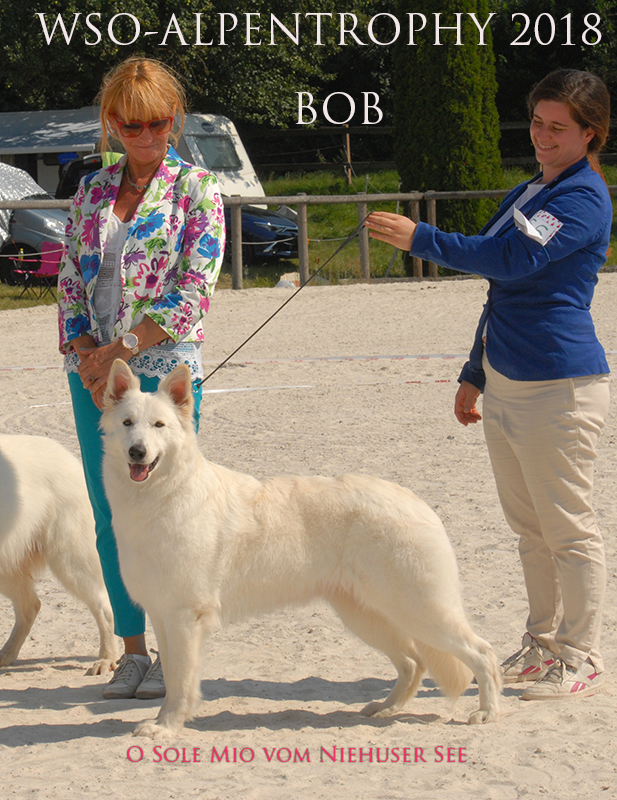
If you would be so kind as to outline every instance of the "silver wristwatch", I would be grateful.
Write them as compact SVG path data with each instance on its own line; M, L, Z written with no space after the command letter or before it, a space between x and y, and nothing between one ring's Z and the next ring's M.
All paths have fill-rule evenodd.
M138 355L139 351L139 340L136 334L130 332L122 336L122 342L123 346L131 352L133 356Z

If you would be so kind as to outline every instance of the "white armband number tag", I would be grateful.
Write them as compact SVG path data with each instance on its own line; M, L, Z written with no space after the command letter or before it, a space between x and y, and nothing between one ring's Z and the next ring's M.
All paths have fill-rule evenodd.
M546 245L550 240L559 230L564 225L561 221L546 211L542 210L536 213L530 220L535 229L542 237L542 244Z
M538 211L529 221L518 209L514 209L514 220L518 229L527 236L543 246L545 246L564 224L545 210Z

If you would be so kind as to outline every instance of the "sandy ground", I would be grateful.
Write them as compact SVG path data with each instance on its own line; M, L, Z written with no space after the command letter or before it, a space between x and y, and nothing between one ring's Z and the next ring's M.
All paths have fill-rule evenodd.
M387 659L356 640L325 605L287 611L220 631L206 646L202 676L203 701L197 717L176 740L155 751L151 742L130 737L133 724L156 713L158 701L103 701L100 679L83 675L98 646L92 617L48 575L39 582L43 608L17 663L0 672L0 798L97 798L118 793L131 798L357 798L496 798L503 800L533 796L568 798L617 796L617 683L596 697L555 703L523 703L518 688L505 689L501 721L493 725L468 727L463 723L478 701L473 685L452 709L428 679L406 713L390 720L371 721L358 715L364 703L386 695L395 675ZM480 426L462 428L451 414L456 378L471 343L487 284L479 280L453 281L307 288L207 385L202 410L200 449L213 461L263 477L278 473L371 473L411 487L443 518L457 555L466 607L474 629L492 642L500 659L517 649L527 612L515 539L502 518ZM0 312L0 432L51 435L78 453L66 382L56 347L56 313L49 307ZM217 364L288 296L288 289L218 292L208 318L205 358ZM615 521L617 517L615 410L601 439L596 478L596 509L606 537L609 571L603 647L609 673L617 673ZM617 275L601 275L593 313L604 348L616 352L615 298ZM7 637L13 622L10 602L0 597L0 640Z

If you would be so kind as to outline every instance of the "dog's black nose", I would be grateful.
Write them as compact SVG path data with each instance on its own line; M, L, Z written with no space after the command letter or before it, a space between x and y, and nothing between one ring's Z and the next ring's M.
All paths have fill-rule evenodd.
M129 456L133 462L140 462L144 460L146 456L146 448L141 444L134 444L129 448L128 452Z

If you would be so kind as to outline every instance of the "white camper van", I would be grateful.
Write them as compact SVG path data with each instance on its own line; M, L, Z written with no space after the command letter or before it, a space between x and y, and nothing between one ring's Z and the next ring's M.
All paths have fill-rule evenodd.
M224 116L204 114L187 114L182 136L176 148L180 156L191 163L204 167L217 176L223 195L265 196L265 193L233 122Z
M98 152L101 133L98 108L88 107L74 110L21 112L8 112L0 114L0 161L26 170L43 189L51 194L55 193L62 166L77 158ZM233 122L224 116L209 114L187 114L183 134L176 148L183 159L209 169L217 176L224 195L264 196L264 191Z

